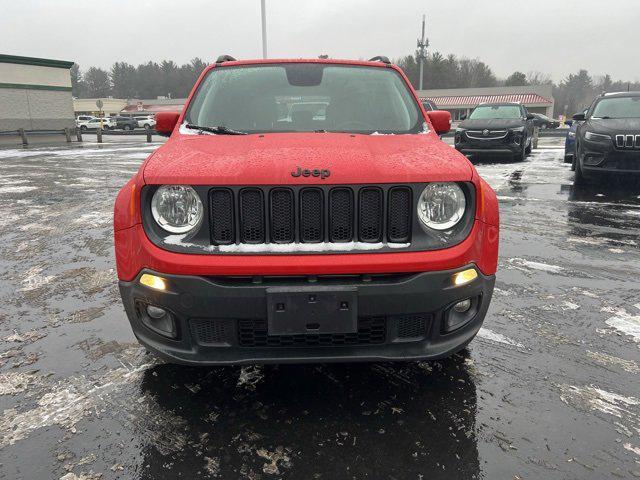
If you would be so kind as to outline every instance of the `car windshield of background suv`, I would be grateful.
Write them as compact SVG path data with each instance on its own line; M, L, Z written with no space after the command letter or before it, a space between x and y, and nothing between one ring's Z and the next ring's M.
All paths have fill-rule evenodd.
M640 97L620 97L616 98L603 98L597 103L592 114L592 118L608 119L640 118Z
M328 64L293 63L274 65L254 65L234 67L216 67L209 72L196 91L185 116L185 122L190 125L213 128L221 127L247 133L288 132L315 132L319 131L363 133L417 133L423 130L424 119L415 98L398 72L389 68Z
M469 117L470 120L491 119L517 119L522 117L520 107L508 105L502 105L500 106L484 106L476 107Z

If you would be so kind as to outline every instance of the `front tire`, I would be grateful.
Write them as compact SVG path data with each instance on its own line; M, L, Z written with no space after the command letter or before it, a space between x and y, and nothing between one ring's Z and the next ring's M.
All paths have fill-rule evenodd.
M87 130L87 126L85 125L81 125L80 128L81 132L86 132Z
M132 127L129 125L124 125L123 130L128 131L132 130Z

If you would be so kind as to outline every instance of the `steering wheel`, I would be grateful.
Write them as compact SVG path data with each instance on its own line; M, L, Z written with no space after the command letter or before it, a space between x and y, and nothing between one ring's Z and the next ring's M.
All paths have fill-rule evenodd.
M356 127L355 130L375 130L374 126L365 122L357 120L348 120L335 125L335 129L340 130L344 129L346 127L351 126ZM359 126L364 128L358 129Z

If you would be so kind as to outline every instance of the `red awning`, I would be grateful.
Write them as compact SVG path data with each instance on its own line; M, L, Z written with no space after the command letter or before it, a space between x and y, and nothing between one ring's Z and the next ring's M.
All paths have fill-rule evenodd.
M551 105L553 102L537 94L505 94L501 95L489 95L467 96L452 96L430 97L426 97L440 107L475 106L484 103L507 102L512 102L521 103L525 105L532 104L544 104Z

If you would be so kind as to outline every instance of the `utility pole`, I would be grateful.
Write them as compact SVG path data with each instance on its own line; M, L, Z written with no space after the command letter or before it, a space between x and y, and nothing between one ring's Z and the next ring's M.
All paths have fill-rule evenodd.
M422 20L422 33L421 38L417 40L417 46L419 51L418 55L419 65L419 90L423 90L423 77L424 61L426 58L426 49L429 44L428 39L425 39L425 27L426 17L427 16L423 15Z
M262 33L262 38L263 58L266 59L267 57L267 44L266 21L266 6L265 4L266 0L261 0L261 11Z

